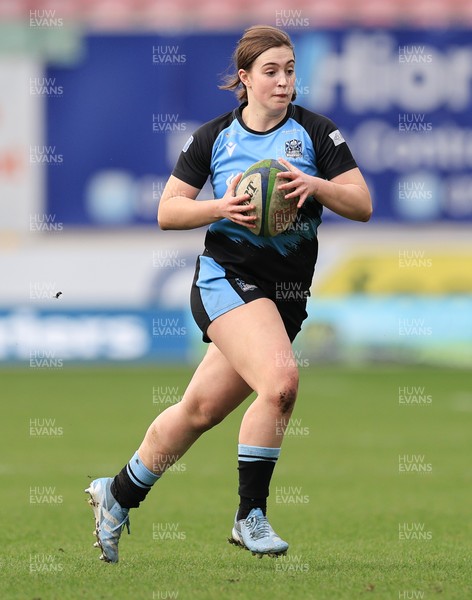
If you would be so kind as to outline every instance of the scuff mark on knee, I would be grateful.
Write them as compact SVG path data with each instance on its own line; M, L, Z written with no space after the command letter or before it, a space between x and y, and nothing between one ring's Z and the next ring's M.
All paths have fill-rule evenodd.
M295 403L296 397L296 390L288 390L286 391L281 391L279 394L279 404L280 412L284 415L292 411Z

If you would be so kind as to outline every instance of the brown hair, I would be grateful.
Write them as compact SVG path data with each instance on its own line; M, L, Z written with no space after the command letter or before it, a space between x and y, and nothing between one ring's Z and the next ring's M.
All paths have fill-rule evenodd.
M244 102L248 100L246 87L240 80L238 73L239 69L243 69L249 71L257 57L267 50L274 47L286 46L294 52L294 48L290 38L286 33L276 27L261 25L257 25L246 29L243 36L239 41L233 54L233 61L236 71L235 73L227 77L224 85L218 86L224 90L234 90L239 101ZM291 101L295 100L296 94L294 89Z

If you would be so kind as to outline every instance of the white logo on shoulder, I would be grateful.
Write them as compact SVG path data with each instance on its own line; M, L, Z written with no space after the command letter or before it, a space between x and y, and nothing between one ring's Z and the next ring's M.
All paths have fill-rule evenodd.
M230 157L232 157L234 151L237 145L236 143L232 142L228 142L225 147Z
M187 141L184 146L182 150L185 153L188 149L192 143L194 139L193 134Z
M345 142L345 140L339 130L336 130L329 134L329 136L333 141L334 145L337 146L344 142Z

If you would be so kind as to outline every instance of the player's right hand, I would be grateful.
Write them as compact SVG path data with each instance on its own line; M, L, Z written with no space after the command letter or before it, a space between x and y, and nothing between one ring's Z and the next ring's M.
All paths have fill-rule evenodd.
M242 177L242 172L232 179L223 197L218 201L219 207L219 214L220 218L226 218L237 224L250 228L256 228L255 222L258 216L249 213L257 208L249 202L251 197L249 194L236 195L236 189Z

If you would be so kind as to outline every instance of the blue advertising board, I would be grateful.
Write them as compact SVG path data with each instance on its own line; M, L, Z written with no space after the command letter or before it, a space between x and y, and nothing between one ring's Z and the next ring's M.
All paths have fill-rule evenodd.
M85 35L81 61L70 67L48 66L46 76L64 89L61 97L47 95L46 147L52 158L47 162L47 211L67 226L115 226L155 223L156 207L165 182L186 139L197 126L236 106L234 94L217 89L231 62L232 52L241 32L170 35ZM292 33L296 51L297 103L333 118L349 143L371 189L375 206L374 221L411 223L472 220L472 38L467 30L394 30L349 29L317 31L306 29ZM326 214L324 219L338 219L334 215ZM60 163L51 159L60 155Z
M33 369L58 368L78 362L106 362L129 363L149 361L163 363L186 363L192 356L192 345L195 339L195 327L188 310L164 309L156 307L142 309L76 309L54 310L23 308L0 309L0 363L17 362Z

